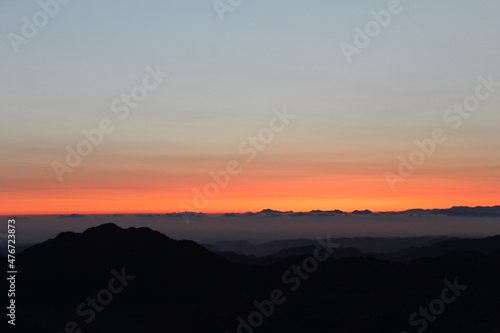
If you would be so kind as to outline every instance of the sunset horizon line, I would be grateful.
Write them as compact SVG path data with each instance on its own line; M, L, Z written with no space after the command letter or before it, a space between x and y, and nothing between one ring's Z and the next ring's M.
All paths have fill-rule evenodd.
M368 211L372 213L400 213L415 210L424 210L428 211L437 210L449 210L455 208L468 208L472 209L485 208L491 208L500 207L500 203L496 205L480 205L472 206L456 205L444 207L434 207L430 208L420 207L410 208L398 210L374 210L366 208L365 209L343 210L338 208L330 209L295 210L282 210L269 208L265 208L260 210L206 211L194 211L190 212L174 211L141 211L119 212L115 211L105 212L89 212L81 211L78 213L59 212L41 213L1 213L0 217L17 216L48 216L81 217L89 215L144 215L148 214L161 215L178 214L182 215L189 214L217 215L232 214L244 214L249 213L256 214L268 211L268 212L285 213L300 213L323 212L333 212L337 211L342 213L351 214L355 212L364 212Z

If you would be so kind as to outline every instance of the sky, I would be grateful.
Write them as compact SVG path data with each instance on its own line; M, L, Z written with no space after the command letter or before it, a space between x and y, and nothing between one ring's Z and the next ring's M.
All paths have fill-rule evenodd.
M256 211L266 208L298 211L338 209L344 210L367 209L379 211L460 206L497 205L500 201L500 143L498 132L500 121L500 26L498 1L332 1L263 0L117 1L3 1L0 13L0 214L123 213L197 211L209 213Z

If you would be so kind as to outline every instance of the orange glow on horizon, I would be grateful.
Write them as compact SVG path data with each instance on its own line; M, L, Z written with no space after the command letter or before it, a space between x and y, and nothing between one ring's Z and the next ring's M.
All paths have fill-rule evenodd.
M416 208L428 209L437 208L448 208L454 206L492 206L500 204L500 190L491 190L496 187L486 180L464 180L460 182L452 179L435 179L415 175L413 179L399 185L397 191L391 192L383 177L371 175L343 175L341 176L309 177L286 179L272 178L256 181L251 178L234 178L226 188L219 190L219 194L208 202L206 206L193 204L194 193L193 186L202 192L206 182L184 186L179 182L167 184L149 182L145 184L130 184L119 189L94 187L90 184L81 184L62 189L32 191L22 190L0 193L1 208L0 215L51 215L76 213L85 214L140 213L162 213L183 211L178 207L193 207L192 211L210 213L260 211L267 208L284 211L335 210L350 211L368 209L372 211L399 211Z

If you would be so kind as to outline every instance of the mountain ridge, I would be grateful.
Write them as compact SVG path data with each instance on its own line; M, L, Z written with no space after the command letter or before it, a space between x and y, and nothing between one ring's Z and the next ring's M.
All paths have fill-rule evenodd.
M273 315L266 318L258 332L357 332L369 330L373 332L401 331L408 328L408 316L440 294L444 279L452 280L456 277L469 288L455 305L445 312L426 331L430 333L437 332L485 333L500 326L500 320L497 316L500 272L500 248L488 254L476 252L453 252L434 258L423 258L407 263L383 261L372 256L353 258L329 258L321 263L302 280L284 280L283 274L309 259L312 255L292 256L261 267L234 264L194 242L185 240L177 241L149 228L123 228L107 224L86 230L82 233L63 233L52 239L34 246L17 256L17 262L22 271L17 282L20 319L19 333L38 331L63 332L66 322L76 321L83 332L198 332L237 332L238 317L245 318L256 309L254 301L262 302L268 299L272 290L281 289L285 294L287 301L276 309ZM135 277L92 322L86 323L74 312L77 305L106 287L113 276L113 270ZM293 291L289 288L300 281L299 288ZM6 261L3 256L0 268L5 269Z

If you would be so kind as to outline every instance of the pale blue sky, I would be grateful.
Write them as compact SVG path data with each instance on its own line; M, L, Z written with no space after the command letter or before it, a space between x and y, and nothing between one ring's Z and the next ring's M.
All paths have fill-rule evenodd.
M16 54L9 43L8 32L21 33L22 16L30 18L41 9L36 1L2 1L0 15L0 152L4 168L29 159L30 168L43 168L45 176L53 180L50 162L64 157L66 145L73 145L82 139L81 129L94 127L104 117L112 117L110 102L141 82L147 66L159 66L171 74L117 129L94 153L92 160L105 162L106 156L140 152L145 156L187 154L196 157L210 156L224 163L241 141L267 123L273 109L286 107L298 118L261 157L293 154L297 158L323 160L326 152L331 162L348 150L352 159L380 166L373 173L381 173L397 162L396 157L414 149L414 139L428 137L432 129L443 124L443 112L475 91L478 76L491 74L500 81L500 2L495 0L473 1L458 0L416 1L402 0L403 11L348 64L338 45L342 42L353 43L355 26L362 28L372 19L370 12L385 9L389 1L349 1L245 0L221 21L210 0L130 1L90 1L74 0L60 8L58 14ZM500 147L498 137L500 92L483 103L481 107L443 147L441 158L458 163L490 158Z
M370 11L384 9L388 1L245 1L233 11L225 14L225 21L220 21L210 1L73 1L60 8L59 13L26 45L21 45L19 55L13 52L6 36L8 32L20 32L22 16L30 17L40 9L35 1L9 1L2 4L1 20L0 93L5 124L40 118L58 139L72 139L61 131L61 125L80 128L109 112L109 102L141 81L145 66L159 64L172 75L147 101L138 116L130 119L129 123L148 121L148 115L172 124L189 126L190 118L223 126L229 119L236 132L245 129L248 121L258 121L274 107L285 105L314 119L303 117L304 124L326 132L340 122L355 123L362 127L383 126L387 121L416 130L438 119L449 105L469 94L476 82L476 76L500 71L499 23L500 1L401 1L404 10L348 65L339 48L340 41L352 43L355 26L363 27L371 18Z

